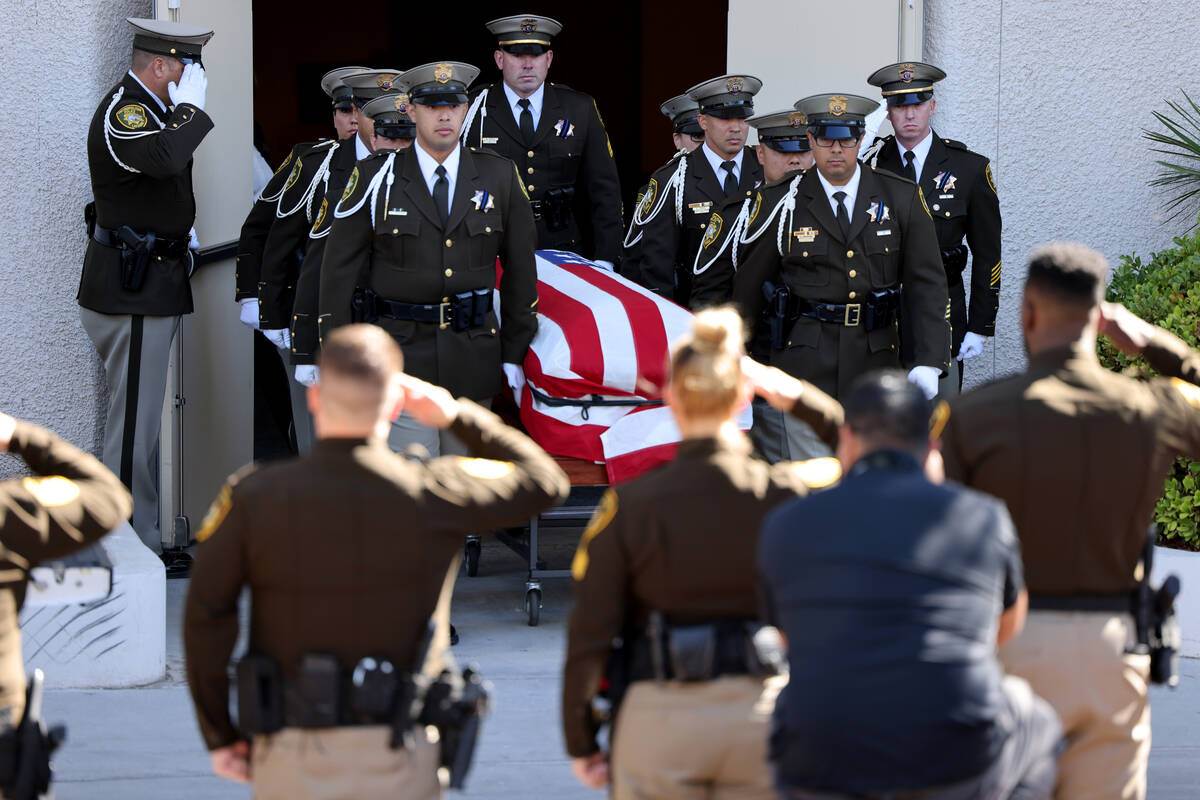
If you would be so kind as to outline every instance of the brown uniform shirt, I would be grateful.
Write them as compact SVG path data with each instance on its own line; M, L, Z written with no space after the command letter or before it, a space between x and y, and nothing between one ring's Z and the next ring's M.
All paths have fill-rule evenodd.
M24 601L29 571L44 560L63 557L102 537L131 515L133 499L117 478L94 457L73 447L45 429L18 421L8 451L22 456L36 476L7 480L0 484L0 708L11 714L10 722L17 723L24 711L25 674L19 636L18 615Z
M755 619L759 616L755 562L759 531L765 515L780 503L808 492L809 485L821 485L837 478L836 462L826 459L802 463L782 462L773 466L752 457L750 443L743 436L733 442L712 438L683 440L673 461L661 468L607 492L583 536L572 567L575 584L575 606L570 616L562 700L563 724L568 753L577 758L597 751L590 705L609 661L613 640L629 628L644 631L650 611L660 611L673 622ZM836 428L842 418L840 405L814 388L805 392L793 413L815 427L832 447L836 442Z
M1020 536L1028 590L1035 595L1115 595L1135 588L1135 571L1144 546L1146 528L1170 466L1178 455L1200 456L1200 388L1179 379L1182 373L1195 378L1198 355L1171 334L1160 330L1144 355L1165 378L1142 382L1103 369L1094 353L1071 345L1043 353L1031 359L1028 371L962 396L952 403L942 451L948 477L1005 500Z
M452 590L456 557L467 532L519 523L563 499L570 488L565 474L534 442L475 404L466 401L451 428L476 457L443 457L423 462L392 453L381 440L321 439L308 457L235 475L222 490L203 525L187 600L184 633L188 680L204 739L211 750L240 739L229 717L227 667L238 633L238 597L244 585L251 589L250 650L277 658L285 678L293 677L305 652L334 654L347 671L363 656L384 656L400 669L411 669L430 617ZM434 642L445 642L447 618Z

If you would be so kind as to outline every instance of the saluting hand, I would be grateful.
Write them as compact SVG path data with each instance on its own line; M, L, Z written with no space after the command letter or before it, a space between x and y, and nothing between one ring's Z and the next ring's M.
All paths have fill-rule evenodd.
M756 394L768 402L772 407L784 412L791 411L804 390L804 383L779 369L764 365L748 357L742 357L742 368L744 375L750 380Z
M217 776L242 783L248 783L250 779L249 759L250 755L250 744L246 741L242 740L227 746L213 750L210 754L213 771Z
M16 421L13 417L0 411L0 452L6 452L10 444L12 435L15 431Z
M610 778L608 754L602 752L598 752L591 755L572 759L572 770L576 778L587 787L594 789L601 789L608 785Z
M400 378L405 397L403 409L420 424L439 429L447 428L459 414L459 403L447 390L403 373Z
M1119 303L1101 302L1100 308L1099 333L1109 338L1113 345L1127 355L1136 356L1141 354L1152 338L1156 330L1154 326L1138 317Z

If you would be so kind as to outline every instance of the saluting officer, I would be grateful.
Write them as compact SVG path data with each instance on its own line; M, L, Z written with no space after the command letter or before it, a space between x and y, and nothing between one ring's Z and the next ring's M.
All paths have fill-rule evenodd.
M536 330L537 283L534 256L536 229L523 184L512 162L492 152L464 147L458 138L467 109L467 89L479 69L459 62L438 62L408 70L398 80L412 92L409 113L416 125L416 145L402 152L381 151L357 164L338 204L320 275L320 336L355 317L379 322L403 347L411 375L484 403L515 377ZM461 444L402 414L394 424L390 443L398 450L419 442L431 453L461 452ZM502 326L493 307L497 257L504 269L499 286Z
M932 211L950 295L951 357L958 362L958 389L962 386L965 361L982 354L984 337L993 337L1000 293L1001 267L1001 216L996 187L987 158L971 151L964 143L939 137L930 125L935 108L934 84L947 76L936 66L918 62L907 62L880 68L867 79L870 84L881 87L894 134L875 141L866 155L872 165L906 177L921 186ZM972 259L972 287L969 308L966 299L963 276L967 263L968 245ZM904 319L902 337L907 357L909 334Z
M341 140L329 164L328 179L311 228L308 232L308 241L296 284L291 321L291 360L296 381L307 386L314 385L318 379L318 371L315 365L316 354L319 344L318 315L320 271L333 217L332 213L358 160L368 157L374 150L373 121L361 111L369 101L382 96L400 94L400 86L395 82L402 70L356 68L339 76L351 93L355 130L353 137Z
M449 604L465 532L523 521L565 498L570 486L564 473L534 442L476 404L401 373L404 357L390 336L375 326L351 325L331 333L320 352L322 381L307 391L319 438L314 452L300 459L259 469L251 467L228 479L203 523L185 614L184 636L189 686L214 771L225 778L254 781L254 797L265 799L336 797L428 799L442 797L437 766L454 762L455 735L433 739L426 733L434 691L425 692L425 712L414 715L406 679L415 672L433 678L454 663L447 650ZM390 420L401 408L433 429L452 429L474 457L403 458L385 446ZM239 631L238 602L244 586L249 589L253 607L248 658L239 667L239 727L230 720L228 664Z
M745 120L753 115L753 98L763 85L757 78L743 75L727 75L698 84L687 91L687 95L699 104L699 123L705 134L704 143L686 156L672 161L654 173L635 213L634 223L642 227L642 250L640 262L640 282L653 291L673 299L686 307L690 301L693 267L711 212L730 196L746 197L763 182L763 172L754 151L746 146L748 127ZM676 187L681 183L683 188L681 200Z
M704 141L704 134L698 122L699 104L686 95L678 95L662 103L659 110L672 121L672 140L676 152L671 158L671 163L693 151ZM630 226L624 242L620 270L622 274L634 280L638 280L640 273L639 263L641 252L642 228L631 220ZM639 207L649 187L648 182L637 191L634 208Z
M498 39L494 58L503 80L474 92L473 113L464 126L463 144L497 153L515 161L537 222L537 248L574 251L612 270L622 253L622 209L618 175L610 142L594 99L587 94L545 81L553 58L552 40L562 29L561 23L549 17L523 14L492 20L485 27Z
M1101 302L1109 266L1102 254L1078 244L1060 243L1039 248L1031 255L1022 303L1022 330L1030 361L1027 371L955 398L943 436L943 455L947 477L1000 498L1007 504L1021 542L1031 611L1023 634L999 651L1006 670L1024 678L1061 716L1067 745L1060 762L1057 798L1144 798L1150 745L1149 656L1136 650L1136 627L1131 616L1131 591L1137 587L1146 532L1164 480L1178 456L1200 458L1200 395L1195 368L1199 353L1168 332L1140 320L1120 305ZM1095 356L1099 333L1128 355L1143 357L1162 377L1145 383L1104 370Z
M936 393L938 376L945 371L948 348L944 316L947 298L933 224L920 191L911 181L858 164L857 153L866 115L879 106L875 101L852 95L813 95L796 103L796 109L806 117L815 166L789 185L790 208L784 210L782 235L763 235L747 253L734 278L733 294L749 325L756 324L769 304L770 363L797 377L807 379L836 398L859 374L876 369L901 366L896 318L903 313L913 317L915 364L908 375L930 398ZM786 418L789 451L792 459L828 454L828 450L808 430Z
M157 453L170 347L182 315L194 310L189 278L194 265L188 248L196 211L192 187L192 155L214 124L204 109L207 82L200 61L202 46L214 35L211 30L175 22L130 18L134 31L130 72L102 99L91 121L88 137L88 158L94 201L86 210L89 238L78 294L82 323L103 361L109 392L103 461L134 494L132 525L148 548L161 554Z

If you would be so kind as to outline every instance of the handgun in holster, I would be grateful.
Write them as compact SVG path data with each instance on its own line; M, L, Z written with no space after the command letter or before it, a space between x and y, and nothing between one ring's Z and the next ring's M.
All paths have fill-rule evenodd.
M155 241L155 234L149 233L140 237L130 226L124 225L116 231L117 237L125 245L121 250L121 285L124 290L134 292L140 291L145 281L148 266Z
M85 205L84 212L84 217L87 234L89 240L93 238L95 234L95 230L97 222L97 214L95 202L91 202Z
M961 244L956 246L941 250L941 258L946 274L952 278L960 276L965 269L967 264L968 248Z
M1175 613L1175 601L1181 591L1181 582L1178 576L1173 574L1166 577L1161 585L1156 589L1150 584L1154 549L1157 538L1156 526L1150 525L1143 553L1141 580L1134 594L1134 617L1138 645L1134 652L1150 654L1150 683L1175 687L1178 683L1178 662L1181 645L1181 631Z
M376 323L379 318L378 310L375 302L376 294L370 290L359 287L355 289L351 303L351 320L356 323Z
M7 800L35 800L48 792L52 777L51 756L66 738L65 726L57 725L47 729L42 717L42 700L44 688L44 676L40 669L35 669L27 685L25 713L11 740L16 752L11 781L3 785L3 797Z
M767 304L764 310L764 320L768 325L771 347L776 350L784 350L787 333L788 315L791 295L789 287L785 284L777 285L769 280L762 284L762 292Z
M271 734L284 727L283 688L280 666L276 659L268 655L251 653L241 659L236 667L237 689L238 726L247 740L256 734Z
M545 194L542 201L542 214L548 232L558 232L568 229L573 215L573 209L574 187L559 187L548 190Z
M434 621L429 621L418 645L409 672L402 676L396 688L396 696L393 707L393 717L389 748L396 749L402 746L409 749L413 746L412 729L420 720L429 684L428 678L422 672L436 629Z
M441 752L441 766L449 770L449 788L462 789L476 748L482 721L490 709L490 688L473 667L467 667L457 676L446 670L427 689L420 721L427 725L433 725L438 728Z

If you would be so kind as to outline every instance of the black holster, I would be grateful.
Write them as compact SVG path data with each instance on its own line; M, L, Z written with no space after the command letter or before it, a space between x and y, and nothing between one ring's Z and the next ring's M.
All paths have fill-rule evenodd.
M777 630L757 622L746 620L726 620L693 624L669 624L659 611L650 612L645 636L638 640L631 671L633 680L653 679L659 681L671 680L688 682L712 680L723 675L769 676L779 674L785 669L786 659Z
M30 678L26 692L26 713L17 728L0 736L0 779L6 800L35 800L49 791L52 775L51 756L66 738L66 728L59 724L48 730L41 716L41 699L44 678L38 669Z
M1181 630L1176 618L1174 604L1181 590L1181 582L1178 576L1173 574L1166 577L1161 585L1156 589L1150 583L1154 549L1157 538L1157 527L1152 524L1148 531L1142 559L1143 572L1141 580L1133 596L1133 613L1138 644L1134 652L1150 655L1150 683L1175 687L1178 683L1178 662L1181 645Z
M542 215L548 232L556 232L568 230L573 216L574 187L559 187L548 190L545 194L542 201Z
M776 350L784 349L786 337L789 331L789 323L795 320L789 320L789 311L791 303L791 295L789 287L785 284L777 285L770 281L765 281L761 288L766 304L764 311L764 317L769 333L771 347Z
M960 276L967 266L968 248L964 245L959 245L941 250L941 257L944 269L948 277L952 279Z
M248 740L255 734L269 734L280 730L284 726L282 677L278 662L272 656L251 653L246 655L236 667L237 690L238 726Z
M374 301L376 296L371 291L360 288L356 288L352 298L351 309L351 320L355 323L368 323L373 324L377 322L379 318L378 310Z
M427 725L433 725L438 728L441 750L441 765L449 771L449 788L462 789L473 758L482 721L490 709L490 688L472 667L466 667L458 677L445 670L427 689L420 721Z

